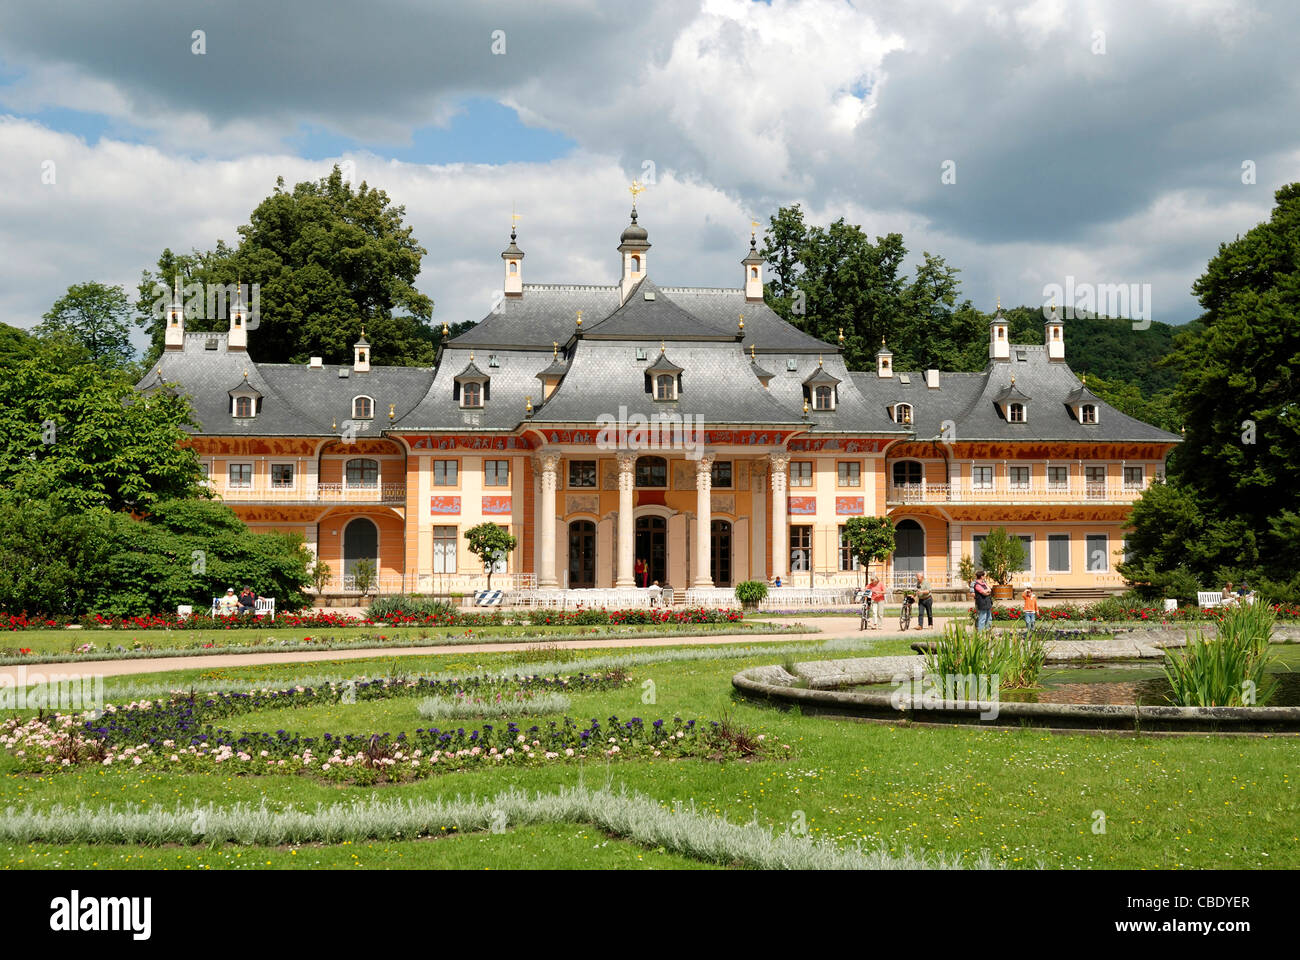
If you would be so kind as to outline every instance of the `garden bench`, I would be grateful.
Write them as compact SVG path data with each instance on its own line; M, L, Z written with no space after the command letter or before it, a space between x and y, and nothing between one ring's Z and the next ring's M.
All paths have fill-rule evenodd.
M254 612L256 616L263 616L273 620L275 616L275 598L268 598L260 597L255 599L255 605ZM220 598L213 598L210 609L210 616L215 617L219 616L218 609ZM232 616L238 616L240 612L236 611Z
M1197 596L1198 607L1204 608L1215 608L1222 605L1223 600L1221 591L1198 591Z

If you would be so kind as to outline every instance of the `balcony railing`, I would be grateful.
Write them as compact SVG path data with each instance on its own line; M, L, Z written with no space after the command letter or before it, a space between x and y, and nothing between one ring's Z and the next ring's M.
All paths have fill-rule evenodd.
M979 484L965 478L953 483L889 484L887 491L887 502L894 503L1071 502L1131 502L1137 499L1148 486L1148 482L1086 481L1074 479L1062 485L1038 480L1020 484L1001 478L989 484Z
M227 502L288 503L404 503L406 494L406 483L388 483L368 485L351 485L340 483L320 483L312 486L304 482L284 486L258 481L243 485L209 481L207 487Z

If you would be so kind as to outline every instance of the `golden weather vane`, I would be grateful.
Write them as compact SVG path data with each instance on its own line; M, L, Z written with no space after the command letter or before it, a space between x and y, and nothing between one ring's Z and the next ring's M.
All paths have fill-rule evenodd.
M751 239L755 238L756 234L756 230L759 225L758 221L754 220L751 220Z
M639 180L634 179L629 187L629 191L632 196L634 209L635 209L638 195L646 190L645 186L641 184Z
M517 221L522 218L516 212L515 206L512 202L512 212L511 217L512 231L513 233L517 225Z

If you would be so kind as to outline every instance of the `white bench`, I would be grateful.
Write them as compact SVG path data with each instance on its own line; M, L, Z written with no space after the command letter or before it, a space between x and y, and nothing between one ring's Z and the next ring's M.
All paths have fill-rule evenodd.
M1217 608L1223 604L1223 599L1221 591L1198 591L1197 596L1198 607L1204 608Z
M256 616L264 616L271 620L275 618L275 598L257 597L255 601L254 612ZM213 598L210 611L212 617L219 617L218 608L220 598ZM241 615L237 607L232 616Z

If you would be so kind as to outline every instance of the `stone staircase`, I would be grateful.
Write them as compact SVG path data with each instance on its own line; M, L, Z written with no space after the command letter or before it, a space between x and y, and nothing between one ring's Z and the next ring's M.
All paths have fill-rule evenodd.
M1100 587L1062 587L1044 590L1038 595L1041 603L1062 603L1067 602L1081 604L1090 603L1123 593L1122 589L1117 588L1111 589Z

